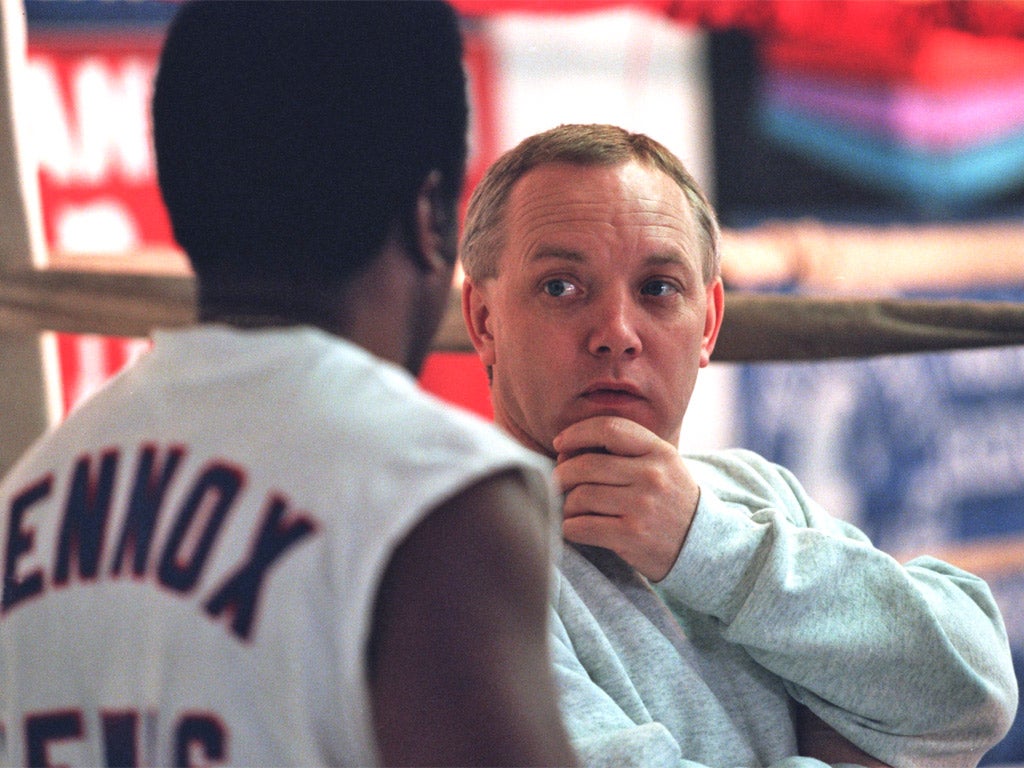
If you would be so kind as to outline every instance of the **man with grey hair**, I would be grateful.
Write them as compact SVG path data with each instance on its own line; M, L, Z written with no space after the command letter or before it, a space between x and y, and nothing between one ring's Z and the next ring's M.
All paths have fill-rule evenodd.
M564 495L564 553L556 602L556 661L565 715L575 746L587 765L695 766L820 765L817 759L837 763L948 766L972 765L1007 731L1016 709L1017 693L1003 622L984 581L930 557L902 564L872 546L864 533L823 511L789 472L746 450L727 450L683 456L678 449L682 423L698 373L711 359L724 311L716 216L705 195L679 160L655 140L611 126L566 125L529 138L499 159L478 186L470 204L461 251L464 267L463 312L474 346L488 371L496 422L523 444L556 460L554 475Z

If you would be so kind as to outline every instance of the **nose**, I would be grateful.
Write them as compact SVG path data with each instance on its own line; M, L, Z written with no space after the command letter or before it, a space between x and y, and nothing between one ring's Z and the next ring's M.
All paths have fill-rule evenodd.
M588 348L591 354L598 356L637 356L642 349L642 342L638 330L638 308L630 295L624 291L607 295L594 305L593 323L588 342Z

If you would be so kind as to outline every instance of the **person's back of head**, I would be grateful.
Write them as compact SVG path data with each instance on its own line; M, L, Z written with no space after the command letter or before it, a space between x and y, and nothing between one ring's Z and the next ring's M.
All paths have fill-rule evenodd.
M159 181L176 239L188 255L198 279L201 303L211 299L246 302L248 296L285 305L314 300L358 273L375 256L396 224L406 229L420 185L433 168L442 172L442 193L454 203L461 189L466 151L467 104L458 18L449 6L438 2L231 2L216 0L185 5L171 24L160 62L153 95L153 126Z

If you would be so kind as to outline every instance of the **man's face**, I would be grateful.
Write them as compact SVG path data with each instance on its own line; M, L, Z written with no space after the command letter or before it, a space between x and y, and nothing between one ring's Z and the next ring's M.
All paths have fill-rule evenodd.
M500 254L498 276L464 288L464 306L482 363L492 368L492 394L496 422L525 444L553 456L552 439L568 426L590 416L609 415L628 417L675 445L699 369L708 363L721 320L722 282L704 283L693 215L683 192L668 175L635 162L608 167L549 164L530 170L513 188L507 207L504 253Z

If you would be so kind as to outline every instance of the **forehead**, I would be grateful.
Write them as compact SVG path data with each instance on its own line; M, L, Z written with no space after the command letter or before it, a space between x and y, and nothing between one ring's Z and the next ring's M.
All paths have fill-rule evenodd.
M570 249L579 245L629 246L687 257L691 260L698 258L696 222L686 195L676 182L664 172L633 160L612 166L588 166L565 163L549 163L530 170L514 185L509 198L506 223L509 249L527 258L542 248Z

